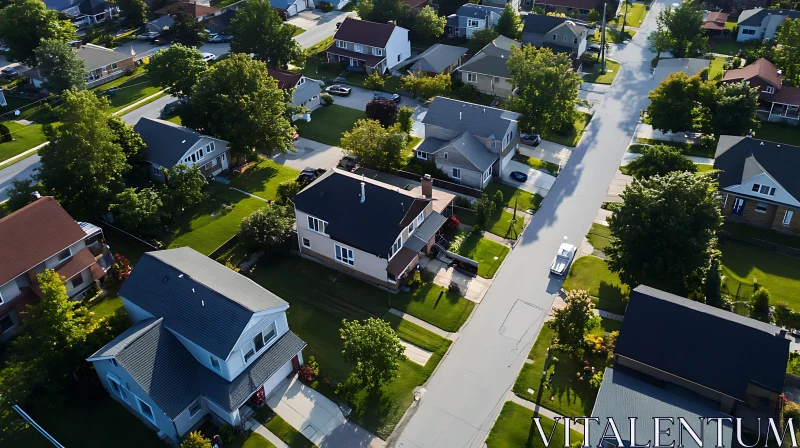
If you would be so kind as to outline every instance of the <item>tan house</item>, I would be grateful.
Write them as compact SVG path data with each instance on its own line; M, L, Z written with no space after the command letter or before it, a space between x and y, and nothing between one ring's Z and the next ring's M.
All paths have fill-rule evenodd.
M89 89L106 83L123 76L126 71L133 71L135 67L133 54L119 51L88 43L80 46L77 50L77 56L84 61L87 74L87 80Z
M318 260L334 268L371 283L393 290L398 288L406 274L414 268L421 254L428 253L435 242L436 236L447 219L445 215L455 195L433 188L431 177L422 178L422 186L409 191L388 184L334 168L325 173L296 195L294 199L298 241L301 254Z
M751 87L759 88L759 105L758 118L765 121L783 122L796 125L800 122L800 88L782 84L782 72L768 60L762 58L742 68L726 71L722 82L726 83L746 81Z
M800 179L797 175L795 169L800 163L800 147L745 137L722 135L719 141L715 156L714 168L721 171L719 178L719 185L722 195L722 212L726 220L743 223L784 233L797 234L800 230Z
M505 98L513 94L513 85L507 63L510 56L512 46L520 47L520 43L504 36L500 36L488 44L457 69L457 75L462 82L473 85L480 92Z

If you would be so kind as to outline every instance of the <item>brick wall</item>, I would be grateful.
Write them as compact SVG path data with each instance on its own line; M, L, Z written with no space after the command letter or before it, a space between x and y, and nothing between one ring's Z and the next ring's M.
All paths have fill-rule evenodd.
M800 210L788 208L783 206L778 206L773 220L771 226L773 230L785 233L796 234L800 233ZM783 224L784 217L787 210L791 210L794 212L788 226Z
M745 199L744 208L741 215L732 214L732 209L736 199L736 195L730 195L722 212L726 219L735 222L739 222L763 228L771 228L775 219L777 214L778 206L773 204L766 204L766 212L762 213L755 210L759 201L751 199ZM781 220L783 215L781 213Z

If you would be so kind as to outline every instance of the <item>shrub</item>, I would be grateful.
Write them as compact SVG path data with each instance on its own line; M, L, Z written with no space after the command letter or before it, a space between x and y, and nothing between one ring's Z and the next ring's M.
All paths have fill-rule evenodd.
M483 192L481 199L475 204L475 209L477 214L478 222L478 227L483 227L494 214L496 210L496 204L489 200L488 196Z
M385 129L395 123L398 115L398 108L396 103L389 99L371 99L366 106L366 114L368 119L377 120Z
M320 97L322 102L324 106L327 106L333 104L334 100L332 96L331 95L327 93L323 93Z
M447 220L444 225L445 229L450 230L457 230L460 226L460 222L456 215L451 215Z
M111 271L113 276L117 281L121 282L127 279L131 272L131 268L129 260L124 256L118 253L113 256L116 262L112 267Z
M700 143L702 148L711 152L712 154L716 150L717 144L717 138L712 134L705 134L700 138Z
M505 207L505 202L502 191L498 190L495 194L493 198L493 201L495 205L497 210L501 210Z
M314 356L310 356L306 361L306 363L299 369L298 374L299 378L306 383L310 383L314 381L319 374L319 365L316 361Z
M791 401L787 401L784 405L783 409L783 413L784 421L786 421L791 418L794 422L798 422L800 419L800 404Z
M377 72L369 73L364 81L364 87L368 89L378 91L382 91L384 86L385 82L384 78Z
M472 209L473 205L471 199L465 196L458 195L453 199L453 204L454 206L468 209Z
M293 201L296 194L300 192L303 187L300 183L293 179L289 179L282 182L278 185L277 189L278 203L285 205L291 201Z
M211 440L203 436L201 432L195 431L190 433L183 441L180 446L182 448L211 448Z
M412 129L413 121L412 122L413 109L406 106L404 106L399 109L397 116L397 122L399 127L401 131L409 135Z
M9 129L8 128L5 124L0 124L0 143L8 142L12 140L12 136Z
M330 12L334 9L332 4L328 2L321 2L318 8L324 12Z
M219 428L219 435L225 445L230 444L233 442L235 436L233 428L230 425L226 424Z
M591 378L589 382L590 386L595 389L599 389L603 381L603 377L604 375L603 370L599 372L595 373Z
M409 277L408 283L407 283L410 288L415 289L422 287L424 284L424 282L420 273L418 270L415 270Z

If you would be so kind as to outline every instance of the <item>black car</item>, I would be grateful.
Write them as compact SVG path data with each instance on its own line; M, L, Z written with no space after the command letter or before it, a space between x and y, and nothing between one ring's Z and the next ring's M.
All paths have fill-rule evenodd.
M8 67L8 68L1 69L0 72L4 77L11 79L9 78L15 78L19 76L19 71L14 68L12 68Z
M326 92L332 95L343 96L348 96L351 94L352 88L341 85L332 85L325 88Z
M296 181L303 185L309 183L325 172L325 170L320 168L316 169L310 168L304 168L301 172Z
M600 53L601 49L600 45L592 44L587 46L585 51L590 52Z
M389 99L393 101L398 104L402 101L400 95L396 94L392 94L384 92L376 92L374 95L374 99Z
M358 158L354 156L344 156L340 161L337 166L342 169L349 171L351 171L358 166Z
M539 134L523 133L520 137L520 141L524 144L535 147L539 146L541 142L541 138Z
M514 171L510 173L510 177L514 180L520 182L524 182L527 180L528 176L524 173L518 171Z
M178 109L185 104L185 100L179 99L166 104L160 112L161 117L167 117L176 114Z

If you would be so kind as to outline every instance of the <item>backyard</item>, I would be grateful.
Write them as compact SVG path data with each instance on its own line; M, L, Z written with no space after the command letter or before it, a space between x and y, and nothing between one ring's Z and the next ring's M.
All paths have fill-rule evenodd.
M537 414L525 407L512 402L506 402L488 436L485 444L490 448L546 448L540 437L536 428L531 418ZM570 440L565 445L563 424L558 424L556 430L552 432L554 421L546 417L540 417L541 426L547 436L552 434L551 447L573 446L582 440L582 435L574 430L570 430ZM533 442L528 445L529 437Z
M453 245L450 250L460 255L471 259L478 262L478 275L485 278L493 278L503 261L510 251L509 247L475 234L466 235L462 234L453 239Z
M709 40L709 51L713 53L717 53L732 56L736 55L740 50L745 48L746 44L744 43L738 42L733 39L727 39L723 40Z
M719 75L720 79L724 74L724 70L725 64L727 58L719 56L715 56L711 61L709 69L709 74L708 76L710 80L715 80Z
M551 130L542 132L542 139L567 146L574 147L579 143L581 137L592 118L591 114L583 112L577 112L573 128L567 133L562 134Z
M758 123L761 125L755 131L755 138L775 142L793 145L797 146L800 145L800 127L795 127L773 123L768 123L763 121Z
M783 302L795 311L800 311L800 298L797 293L800 288L800 259L785 255L750 244L728 240L721 245L722 257L722 267L728 292L735 296L747 299L753 292L755 283L769 290L771 297L771 305Z
M589 83L606 84L612 84L620 68L619 62L606 58L606 71L602 72L602 64L599 62L594 62L588 70L585 70L584 81Z
M627 297L629 293L629 287L621 282L617 274L610 271L605 261L593 256L584 256L575 260L570 268L563 285L564 290L580 289L588 291L590 295L598 299L593 299L597 308L616 314L624 314L627 302Z
M643 22L647 14L647 10L644 4L640 3L635 3L631 5L627 5L627 4L620 9L620 15L616 18L608 22L608 25L621 26L624 17L626 26L638 28ZM625 11L627 7L627 16L625 16Z
M296 179L300 172L295 169L275 162L270 159L262 158L255 166L251 166L243 173L231 179L230 186L243 190L267 200L273 200L277 199L277 188L283 181Z
M42 130L42 124L37 124L25 125L11 121L6 121L1 123L8 127L12 137L11 141L0 143L0 165L4 161L20 154L45 142L46 138Z
M320 108L314 111L311 116L311 122L299 121L296 123L299 135L302 137L332 146L339 146L341 137L343 133L352 129L356 121L360 119L366 119L365 112L334 104Z

